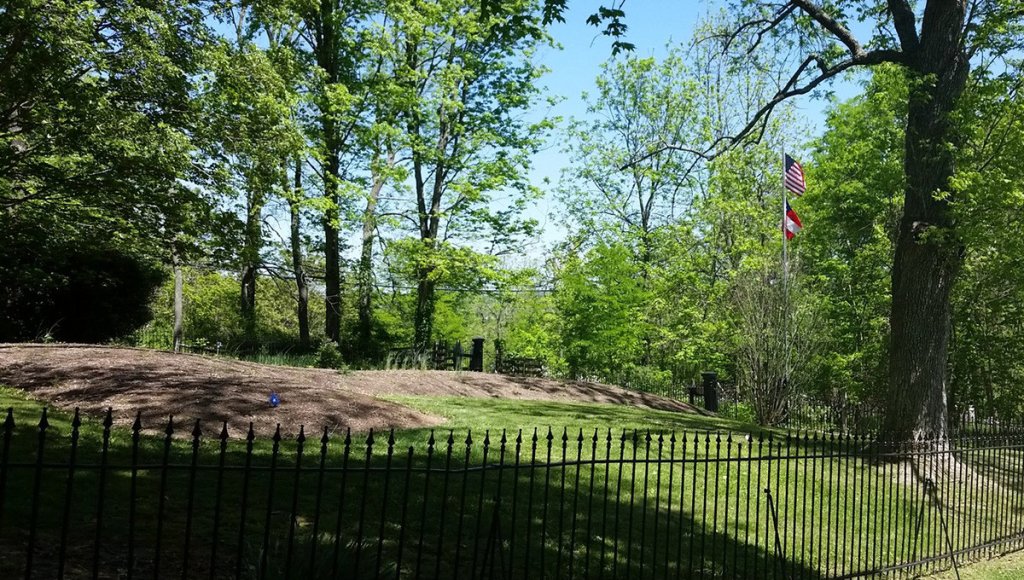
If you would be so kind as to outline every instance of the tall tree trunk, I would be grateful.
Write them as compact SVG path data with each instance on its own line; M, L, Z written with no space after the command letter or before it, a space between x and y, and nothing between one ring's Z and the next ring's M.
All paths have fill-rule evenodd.
M181 349L183 341L183 278L181 262L179 253L175 247L172 252L172 266L174 282L173 297L173 336L172 340L173 352L178 353Z
M328 97L324 97L327 101L320 104L321 122L323 133L326 159L324 181L324 197L327 207L323 218L325 265L325 334L329 340L340 344L340 325L342 310L339 235L339 223L340 219L338 187L340 179L340 158L341 140L338 134L338 124ZM317 64L325 72L327 85L337 85L339 81L337 24L335 0L320 0L320 27L316 51Z
M645 293L650 292L651 288L650 276L653 265L653 251L649 219L649 211L642 212L641 250L641 276L642 286ZM649 310L644 315L643 348L640 362L641 366L649 366L652 362L653 339L650 330L651 319Z
M416 348L424 350L429 347L432 335L432 325L436 302L436 283L431 277L431 269L417 269L418 282L417 287L417 300L414 318L414 344Z
M290 238L293 274L295 279L297 294L297 318L299 330L299 339L301 347L306 350L310 344L310 335L308 313L308 285L304 269L301 242L301 224L300 207L302 182L301 159L297 157L295 161L294 194L288 198L290 214Z
M338 242L338 224L340 217L338 209L338 185L335 180L338 170L338 155L328 155L328 175L327 180L333 183L326 186L324 198L330 204L324 215L324 261L326 270L324 277L325 304L327 308L326 323L325 331L329 340L341 343L341 254Z
M442 99L437 111L436 142L432 144L430 152L425 155L415 147L412 155L414 183L417 201L420 240L424 254L418 258L427 261L417 266L417 303L414 320L414 347L423 350L429 347L432 336L433 317L436 303L436 269L434 265L439 249L438 239L443 212L442 201L450 177L451 159L457 156L449 149L450 145L457 149L458 141L455 128L461 123L461 113L452 113L448 104ZM415 114L410 116L408 123L408 134L419 138L422 127L420 118ZM416 70L416 43L408 42L406 46L406 61L411 70ZM456 56L456 45L450 42L446 59L447 65L451 66ZM431 163L432 182L428 191L424 173L425 162ZM460 95L460 86L457 82L450 95Z
M929 2L923 21L919 46L909 54L910 96L905 144L905 174L907 179L903 215L900 223L892 274L891 341L889 367L889 396L882 437L908 442L915 436L939 437L947 430L947 370L951 323L950 293L962 259L960 245L954 234L950 210L951 180L955 171L955 153L961 137L954 131L950 117L966 85L970 65L961 45L965 9L961 2Z
M262 194L251 192L247 196L247 206L244 241L241 255L242 259L241 292L240 299L241 311L244 327L245 340L248 346L254 345L256 341L256 290L262 242L262 229L261 218L263 202Z
M341 280L339 234L339 226L340 214L338 206L340 201L337 190L337 178L339 167L338 154L329 152L328 157L325 191L325 199L328 204L323 220L323 224L325 240L324 244L325 260L325 306L326 310L325 321L325 333L329 340L340 344L340 324L342 312L341 295Z
M380 192L384 184L385 178L382 173L375 173L363 216L361 250L357 276L358 294L358 349L364 358L369 356L371 351L373 318L372 311L373 281L373 247L376 229L376 213ZM393 163L394 155L392 152L389 156L389 165Z

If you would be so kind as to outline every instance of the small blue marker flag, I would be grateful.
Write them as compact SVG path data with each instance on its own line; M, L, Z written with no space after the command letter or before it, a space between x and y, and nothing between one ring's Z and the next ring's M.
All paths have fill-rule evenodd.
M280 403L280 399L277 393L273 392L271 392L269 398L269 402L272 407L277 407Z

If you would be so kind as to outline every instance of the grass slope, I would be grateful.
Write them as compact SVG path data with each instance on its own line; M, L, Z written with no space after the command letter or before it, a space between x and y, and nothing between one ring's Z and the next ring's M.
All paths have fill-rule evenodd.
M588 436L596 429L602 432L608 429L618 432L624 429L667 433L673 431L731 431L749 433L757 433L763 431L760 427L707 415L667 411L624 405L455 397L386 396L382 398L425 413L444 417L447 421L435 431L452 430L457 432L489 430L494 434L504 429L512 435L521 429L529 434L534 428L551 428L560 431L565 428L573 432L583 430ZM411 429L400 431L405 435L424 439L431 429Z

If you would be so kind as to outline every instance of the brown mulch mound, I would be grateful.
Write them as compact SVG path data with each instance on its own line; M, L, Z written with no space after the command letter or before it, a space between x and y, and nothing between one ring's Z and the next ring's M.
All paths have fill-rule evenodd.
M357 371L345 374L336 371L265 365L216 357L128 348L87 345L0 345L0 383L20 388L63 409L78 407L87 414L99 415L112 407L117 424L130 424L136 411L141 411L144 426L164 425L168 415L188 421L199 417L207 426L227 421L231 436L242 436L251 421L258 434L269 435L280 422L283 434L294 435L300 425L350 428L354 431L387 428L413 428L439 425L445 420L377 397L381 395L459 396L626 404L682 412L697 412L692 407L675 400L601 384L462 372L428 371ZM282 403L276 409L267 404L271 390L279 394Z

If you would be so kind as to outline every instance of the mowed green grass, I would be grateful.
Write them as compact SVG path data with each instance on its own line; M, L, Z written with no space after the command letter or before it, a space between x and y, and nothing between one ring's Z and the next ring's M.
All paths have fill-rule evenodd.
M617 435L623 430L639 429L641 433L651 432L667 434L671 432L726 431L755 434L767 431L757 426L697 413L682 413L622 405L486 398L390 396L381 398L431 414L448 419L442 429L434 429L435 433L452 430L463 434L471 430L481 437L486 430L496 437L504 429L507 437L514 437L521 429L527 437L537 428L543 437L548 427L560 435L567 429L575 439L582 429L586 437L591 437L596 429L603 435L610 429ZM431 429L411 429L402 431L403 439L426 439Z
M97 526L99 472L80 468L73 477L72 502L67 501L70 416L51 412L39 506L37 564L51 572L57 560L65 505L71 530L65 559L83 574L93 565L92 539L101 537L100 569L125 569L128 546L134 546L135 571L149 576L158 559L164 574L179 574L187 551L190 576L208 575L215 560L215 575L322 577L343 569L348 577L375 577L395 568L429 577L479 576L499 561L518 577L537 575L619 576L689 577L703 570L707 577L821 577L942 552L941 522L920 486L900 464L871 462L855 454L865 442L796 437L712 417L613 405L466 398L394 397L393 401L448 418L443 428L398 431L391 446L388 434L376 433L373 454L366 454L367 433L331 433L325 470L319 471L320 433L311 428L300 470L296 468L296 441L283 440L276 458L270 440L256 439L247 478L245 441L231 440L225 446L226 471L217 470L220 443L209 434L197 449L198 472L191 474L192 447L188 440L141 436L132 476L133 444L129 430L112 430L108 474L104 483L104 520ZM1005 517L1024 508L1019 492L975 475L985 466L1012 475L1020 472L1024 459L1017 448L961 458L978 466L941 491L960 520L949 522L957 546L1020 531ZM0 389L0 406L13 407L17 426L9 458L21 466L10 472L0 530L0 577L20 575L24 548L30 526L39 414L44 406L15 389ZM103 429L95 417L83 423L77 462L98 464ZM766 487L778 512L780 545L775 546ZM506 468L481 470L484 436L491 442L486 461ZM179 468L159 470L165 456ZM428 454L427 442L433 433L435 444ZM507 448L499 452L503 429Z
M1006 554L997 554L994 559L975 562L959 568L959 580L1019 580L1024 577L1024 552L1017 551ZM928 577L931 580L954 580L958 578L956 572L951 569Z

